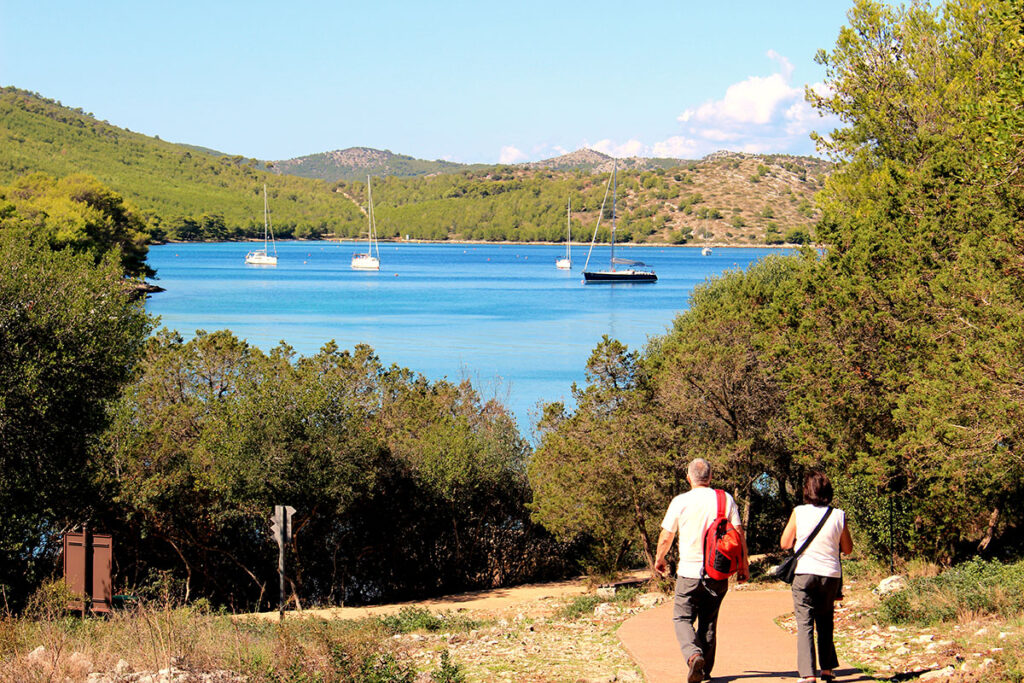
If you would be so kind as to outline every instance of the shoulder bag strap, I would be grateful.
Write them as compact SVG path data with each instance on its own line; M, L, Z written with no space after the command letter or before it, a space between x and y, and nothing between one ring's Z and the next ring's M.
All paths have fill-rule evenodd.
M811 533L805 540L799 550L794 553L795 557L803 553L816 536L823 526L833 509L830 505L821 519Z

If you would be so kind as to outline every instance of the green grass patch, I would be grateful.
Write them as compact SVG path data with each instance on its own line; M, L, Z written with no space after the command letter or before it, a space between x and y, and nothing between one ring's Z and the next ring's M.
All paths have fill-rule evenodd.
M884 597L875 613L882 624L916 624L927 625L983 615L996 615L1006 618L1017 616L1024 610L1024 561L1011 564L975 559L944 571L936 576L913 578L906 589Z
M637 588L626 588L618 591L612 597L604 597L593 594L581 596L574 599L557 612L556 617L566 619L577 619L587 614L591 614L598 605L604 603L612 603L617 604L630 603L642 592Z
M445 632L468 631L480 627L481 622L466 617L445 612L435 615L425 608L403 607L398 614L380 617L379 621L384 631L390 634L397 634L410 633L419 631L434 632L447 631Z

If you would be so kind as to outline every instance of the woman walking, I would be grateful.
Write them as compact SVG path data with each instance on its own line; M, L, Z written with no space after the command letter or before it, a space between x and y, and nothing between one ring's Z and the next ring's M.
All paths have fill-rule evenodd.
M792 586L794 609L798 631L798 672L801 677L797 683L812 683L818 680L815 674L815 631L817 631L817 663L820 667L820 678L824 681L833 681L838 661L833 640L834 602L840 597L841 571L840 552L848 554L852 551L852 539L846 525L844 511L831 507L833 491L830 479L821 471L812 471L806 475L803 490L804 505L797 506L788 521L781 538L781 548L786 549L795 547L804 549L797 560L795 576ZM811 541L804 547L809 537Z

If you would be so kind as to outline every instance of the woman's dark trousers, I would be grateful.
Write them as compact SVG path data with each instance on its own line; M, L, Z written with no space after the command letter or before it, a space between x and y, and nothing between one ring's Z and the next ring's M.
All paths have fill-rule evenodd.
M798 634L798 672L801 677L816 677L815 662L815 629L817 632L817 647L818 663L822 670L831 670L839 666L833 639L834 601L840 586L840 578L804 574L800 574L795 577L792 587L793 602Z

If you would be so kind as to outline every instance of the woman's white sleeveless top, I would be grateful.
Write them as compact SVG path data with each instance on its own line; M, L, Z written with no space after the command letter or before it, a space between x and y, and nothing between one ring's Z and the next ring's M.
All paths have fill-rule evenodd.
M819 532L798 559L796 567L796 574L810 574L827 577L841 577L841 568L839 556L841 534L845 526L845 512L835 507ZM795 508L796 528L796 540L793 551L798 550L820 521L827 508L810 505L802 505Z

